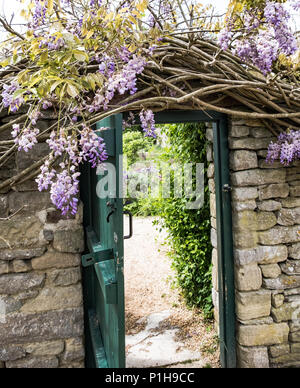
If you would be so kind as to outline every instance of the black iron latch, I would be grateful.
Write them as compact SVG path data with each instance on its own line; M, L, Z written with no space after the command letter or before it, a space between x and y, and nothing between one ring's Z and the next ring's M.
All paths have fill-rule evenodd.
M232 188L229 184L224 184L223 187L223 192L232 192L233 189Z

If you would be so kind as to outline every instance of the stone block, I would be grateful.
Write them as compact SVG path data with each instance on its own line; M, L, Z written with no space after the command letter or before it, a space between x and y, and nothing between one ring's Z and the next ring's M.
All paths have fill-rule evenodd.
M18 273L22 273L29 272L31 270L31 266L29 262L24 260L14 260L12 263L12 268L13 272Z
M272 184L266 187L264 187L260 188L259 192L259 196L260 200L266 200L274 198L287 198L289 194L289 185L285 183L281 184Z
M257 138L268 138L273 137L273 135L270 130L264 127L253 127L255 128L251 128L250 132L252 137Z
M25 345L24 348L26 351L26 353L35 356L55 356L60 354L63 352L65 348L65 344L63 340L59 340L57 341L52 341L36 343L28 344Z
M230 137L234 137L239 138L248 136L250 132L250 129L246 126L238 125L232 124L234 125L229 126L229 135Z
M292 320L295 315L299 310L300 306L300 302L299 300L299 304L295 303L284 303L281 307L277 308L272 308L272 316L275 322L281 322L288 321Z
M253 368L257 369L262 368L269 368L269 364L268 349L267 347L246 347L238 345L237 349L238 367L239 368Z
M212 217L217 218L216 203L216 195L214 194L210 194L210 213Z
M257 264L249 264L251 265L247 265L240 267L236 267L235 280L236 284L236 288L240 291L251 291L258 290L261 288L262 284L262 274Z
M54 231L54 235L53 246L57 251L67 253L82 253L84 250L84 234L83 227L78 225L76 227L75 224L73 228L63 229L58 229Z
M60 269L64 268L80 266L81 262L81 256L77 254L62 253L54 251L47 251L43 256L36 258L31 261L32 267L35 270L44 270L53 268Z
M272 200L268 200L260 203L258 205L259 210L264 211L266 211L271 212L280 210L282 208L282 204L280 202Z
M81 271L79 267L77 268L73 268L58 270L54 270L47 273L47 284L48 282L52 285L57 286L67 286L72 285L78 283L81 279Z
M300 224L300 207L296 208L290 209L281 209L278 214L278 219L277 221L279 225L288 226L292 226L296 224Z
M238 212L249 211L247 210L251 211L255 210L257 207L256 201L254 200L250 200L252 201L238 202L234 202L232 203L233 209L233 211Z
M71 361L80 360L84 359L85 355L85 351L83 342L82 338L73 338L65 341L65 351L63 356L63 360L66 361Z
M284 296L283 294L273 294L272 297L272 306L276 308L278 308L282 306L284 302L285 297Z
M289 354L290 352L290 345L288 344L284 344L280 345L275 345L270 347L270 354L272 358L274 358Z
M0 261L0 275L7 274L9 273L9 264L7 263L1 263Z
M232 184L235 186L244 187L251 186L264 185L271 184L284 183L286 178L286 173L285 169L277 170L272 170L255 169L251 170L234 172L231 176Z
M235 151L230 153L230 168L235 171L254 169L258 167L258 158L256 152L243 150L244 151Z
M289 257L296 260L300 260L300 243L296 243L298 244L294 244L290 245L288 249Z
M258 232L254 231L250 231L246 229L244 230L235 230L233 234L233 240L235 248L240 249L238 250L254 249L256 248L258 241Z
M276 246L261 246L257 247L256 251L257 255L257 262L260 264L275 264L287 260L288 256L288 250L286 246L284 245L278 245Z
M210 163L207 171L207 176L208 178L212 178L214 177L215 169L214 164L212 163Z
M38 248L28 249L18 250L20 249L12 250L4 250L0 251L0 260L9 261L11 261L15 259L24 260L28 260L33 258L38 257L43 255L46 249L46 247L42 247Z
M238 320L246 321L249 320L256 319L269 316L271 311L271 292L266 291L262 290L263 291L247 292L236 292L236 312Z
M22 209L22 213L27 212L33 213L53 206L50 199L50 194L47 192L41 192L38 191L34 192L14 192L10 193L9 198L9 209L11 214L12 214Z
M300 353L289 353L276 358L270 360L272 364L282 364L286 367L299 367L300 365Z
M273 278L271 279L278 278L281 274L281 270L279 265L277 264L269 264L267 265L262 265L260 266L264 278Z
M18 215L8 220L0 220L0 249L28 248L39 247L46 244L46 242L40 240L39 236L41 229L42 231L43 226L38 218L34 216L22 216Z
M212 279L213 287L217 292L218 290L218 257L218 253L216 249L213 249L212 256L212 265L213 263L212 270Z
M280 290L291 289L295 288L300 287L300 276L295 276L281 275L281 276L275 279L263 279L263 284L264 288L275 290Z
M22 346L14 345L8 345L4 346L1 346L0 351L0 361L5 362L10 361L14 361L22 358L25 357L26 353Z
M274 324L255 326L247 326L239 325L237 333L237 340L240 345L249 347L254 346L268 346L286 343L288 342L289 327L287 323L272 323Z
M49 153L49 148L48 144L44 143L40 143L35 145L33 151L31 152L26 153L25 151L21 151L16 154L16 160L18 172L19 172L27 168L44 157Z
M280 265L282 272L288 275L300 275L300 260L288 260Z
M246 326L257 326L269 324L275 323L274 322L271 316L269 316L267 317L260 318L248 320L239 320L240 323Z
M289 337L290 341L295 342L300 342L300 331L295 332L291 333Z
M271 139L272 138L253 138L247 137L249 138L235 139L233 138L229 139L229 148L234 150L238 149L241 150L259 150L268 149Z
M70 308L59 311L49 311L36 314L32 314L16 313L8 315L5 323L0 321L0 332L5 334L5 336L0 336L0 347L4 344L26 343L39 342L62 339L66 339L74 337L78 337L83 335L83 307L74 309Z
M251 264L256 263L258 262L258 258L257 251L254 247L254 249L248 249L250 250L244 249L236 249L234 250L234 254L235 262L237 266L243 266Z
M259 242L263 245L273 245L286 244L300 242L299 226L288 227L282 226L277 226L267 231L265 231L259 232Z
M41 286L45 278L45 274L31 273L27 273L25 274L12 274L4 275L0 277L0 294L5 294L10 295L17 294L24 291Z
M298 184L297 186L291 187L290 188L290 195L293 197L300 197L300 185Z
M59 364L59 362L58 358L54 357L27 357L25 358L20 360L14 361L10 361L6 363L6 368L11 369L54 369L58 368Z
M291 344L291 353L298 353L299 357L299 362L300 360L300 343L293 343L295 344Z
M212 228L211 231L211 241L213 248L217 249L218 245L217 238L217 233L216 229Z
M34 313L47 311L67 309L68 308L73 308L81 306L83 303L82 287L80 283L79 285L65 287L43 288L37 297L33 300L31 300L24 304L21 310L24 313Z
M238 188L234 188L232 192L232 197L234 202L239 201L245 201L256 200L254 199L258 198L258 189L255 187L236 187Z
M282 201L282 206L285 208L295 208L300 207L300 198L296 198L290 197L283 200Z

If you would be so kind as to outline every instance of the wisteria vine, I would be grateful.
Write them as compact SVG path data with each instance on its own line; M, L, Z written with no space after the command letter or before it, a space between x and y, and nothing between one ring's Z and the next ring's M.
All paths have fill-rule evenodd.
M298 51L298 43L290 27L291 16L287 6L298 12L300 8L300 0L290 0L286 2L262 0L259 8L245 6L237 12L232 11L218 37L219 47L215 42L210 31L216 28L212 22L213 17L202 17L208 11L192 0L173 2L169 0L129 0L125 1L93 0L34 0L27 11L28 28L25 35L15 34L11 28L12 39L2 47L5 59L1 64L4 69L2 87L2 108L17 116L23 110L27 111L25 119L15 122L12 127L12 148L4 150L0 160L0 167L14 150L29 152L34 150L35 145L47 136L49 155L41 166L36 180L39 190L50 190L51 200L64 215L74 215L78 209L80 163L88 162L94 168L106 162L107 156L104 141L93 132L94 123L114 113L129 111L131 120L135 122L138 117L145 136L155 137L155 111L167 109L182 109L189 103L192 108L215 110L229 114L229 110L219 105L220 93L231 98L235 97L239 103L244 103L250 92L243 88L245 83L250 84L252 106L256 98L262 99L262 104L258 103L254 114L269 117L271 113L265 113L258 107L265 104L274 107L274 99L284 101L291 108L275 110L273 134L278 133L277 128L284 126L288 131L279 135L278 141L270 144L267 161L272 162L278 160L287 165L300 158L299 134L300 116L291 117L298 106L299 87L297 71L292 73L291 67L286 67L291 75L291 84L286 83L286 74L281 79L276 68L279 62L283 67L282 56L289 59ZM57 124L45 132L39 129L38 121L48 114L56 116ZM251 71L261 71L264 76L245 76L247 65ZM275 73L280 82L279 87L271 80ZM259 96L253 92L253 87L262 90ZM266 89L273 97L268 98ZM201 79L201 90L197 86Z

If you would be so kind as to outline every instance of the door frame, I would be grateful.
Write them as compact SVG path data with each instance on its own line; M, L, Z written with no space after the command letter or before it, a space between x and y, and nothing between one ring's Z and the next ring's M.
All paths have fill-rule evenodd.
M230 184L229 151L228 140L228 119L227 115L222 114L210 111L206 112L193 110L173 111L165 111L155 113L156 124L194 123L209 122L213 124L213 141L216 191L217 229L218 273L219 315L220 355L220 360L222 368L236 368L236 326L235 303L234 264L232 222L232 214ZM91 210L88 207L84 212L84 223L88 224ZM84 190L84 196L87 200L90 196L90 190ZM90 187L89 180L85 182L84 187ZM139 122L138 116L135 122ZM126 112L123 117L126 119Z
M219 306L219 324L220 346L220 360L222 368L236 368L237 363L236 356L236 324L235 301L234 260L233 245L232 216L230 176L229 157L228 132L228 119L227 115L211 111L206 112L202 111L190 110L192 111L166 111L155 113L155 124L197 123L204 122L210 122L213 126L213 142L215 175L216 197L217 223L217 240L218 262L218 284Z

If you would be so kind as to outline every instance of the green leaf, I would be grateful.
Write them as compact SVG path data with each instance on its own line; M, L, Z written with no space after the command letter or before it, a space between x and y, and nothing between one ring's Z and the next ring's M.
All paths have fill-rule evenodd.
M68 84L67 91L69 95L73 98L76 98L78 96L79 92L77 88L73 85L72 84Z

